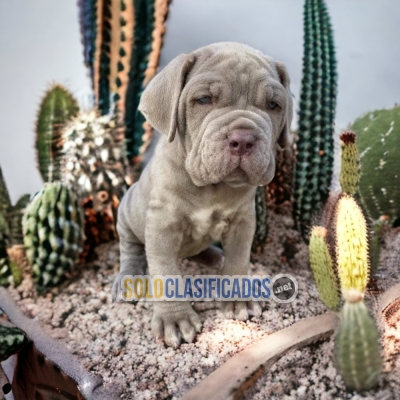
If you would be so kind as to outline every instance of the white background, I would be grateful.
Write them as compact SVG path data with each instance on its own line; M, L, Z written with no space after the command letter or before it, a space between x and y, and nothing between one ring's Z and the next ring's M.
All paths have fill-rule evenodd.
M68 86L83 107L88 108L91 103L91 88L86 69L83 64L83 53L78 22L78 10L75 0L0 0L0 163L14 202L23 193L34 193L43 186L36 165L34 146L34 131L37 108L44 91L52 81L59 82ZM337 50L339 80L337 118L337 132L360 115L370 110L394 106L395 102L400 103L400 0L326 0L334 27ZM201 46L218 41L237 41L246 43L283 62L287 65L292 81L291 87L295 97L299 99L302 62L302 18L303 0L173 0L161 62L161 68L174 57L183 52L189 52Z

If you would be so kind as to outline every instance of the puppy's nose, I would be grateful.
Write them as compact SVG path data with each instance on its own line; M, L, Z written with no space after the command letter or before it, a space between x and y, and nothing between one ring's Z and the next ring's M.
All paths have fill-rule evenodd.
M254 147L255 139L253 135L245 131L236 131L229 137L229 146L231 154L240 156L247 155L251 153Z

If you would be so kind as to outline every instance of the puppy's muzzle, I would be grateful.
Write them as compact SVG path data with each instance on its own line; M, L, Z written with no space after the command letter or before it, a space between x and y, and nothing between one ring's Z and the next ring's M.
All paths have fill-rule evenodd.
M241 157L245 155L250 155L253 151L256 140L255 136L248 130L234 130L229 139L229 148L232 155Z

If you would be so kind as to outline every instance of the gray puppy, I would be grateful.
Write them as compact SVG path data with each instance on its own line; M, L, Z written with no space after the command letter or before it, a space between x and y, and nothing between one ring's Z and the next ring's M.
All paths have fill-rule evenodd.
M182 54L165 67L147 86L142 96L139 108L151 125L165 135L160 139L153 158L144 170L139 180L128 191L120 204L117 227L120 238L121 266L113 287L113 300L117 299L121 291L121 280L124 275L146 274L147 264L151 275L180 275L178 261L183 258L196 257L206 263L218 259L216 251L211 247L212 243L221 241L224 253L221 275L245 275L248 271L251 247L255 229L255 206L254 199L256 186L269 184L275 174L275 154L278 146L283 147L287 143L292 115L292 102L287 71L283 64L243 44L227 42L205 46L190 54ZM151 328L155 337L163 337L167 345L178 346L182 338L190 343L201 328L200 319L188 302L172 302L155 302ZM250 313L261 315L261 306L256 302L223 301L222 306L226 317L246 320Z

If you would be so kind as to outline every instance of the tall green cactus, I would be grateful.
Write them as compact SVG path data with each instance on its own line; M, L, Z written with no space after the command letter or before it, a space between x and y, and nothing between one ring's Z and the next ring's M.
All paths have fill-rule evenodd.
M305 236L315 209L322 205L328 197L333 165L333 141L337 78L334 42L328 11L323 0L306 0L304 10L304 49L302 87L300 98L299 129L297 147L298 151L295 175L294 194L294 216L298 226Z
M357 134L357 146L360 153L361 169L359 188L362 203L366 209L368 214L373 221L378 221L380 217L385 216L388 218L390 223L392 223L400 218L400 171L399 167L400 145L400 105L391 109L374 111L366 114L357 119L352 125L351 129Z
M335 338L335 352L338 370L344 379L347 388L355 390L366 390L371 388L376 385L379 381L382 366L382 362L380 353L379 334L376 325L370 316L366 307L362 300L357 302L346 302L341 312L341 321L339 331Z
M57 84L50 87L46 93L40 105L36 125L36 145L38 166L41 175L44 182L47 182L60 179L60 171L61 149L62 144L61 135L62 130L68 120L76 116L79 110L77 102L66 88Z
M267 217L266 197L265 193L266 189L263 187L258 187L256 191L255 198L256 220L256 229L253 241L252 251L256 252L261 252L266 242L268 232Z
M44 184L44 188L36 195L25 211L23 221L24 241L27 257L33 268L33 275L39 291L58 284L67 277L82 248L82 218L77 199L73 192L58 182Z

